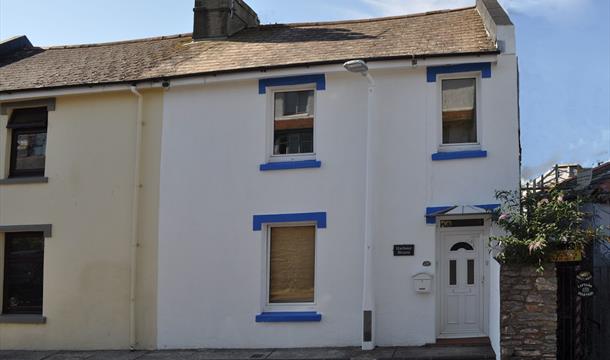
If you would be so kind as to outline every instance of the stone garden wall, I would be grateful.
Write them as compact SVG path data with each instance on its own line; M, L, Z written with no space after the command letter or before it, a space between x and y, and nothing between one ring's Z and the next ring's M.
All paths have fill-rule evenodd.
M557 281L554 265L547 265L543 274L537 272L535 267L520 265L502 265L500 286L501 290L501 337L502 359L555 359L557 350L556 338L557 334Z

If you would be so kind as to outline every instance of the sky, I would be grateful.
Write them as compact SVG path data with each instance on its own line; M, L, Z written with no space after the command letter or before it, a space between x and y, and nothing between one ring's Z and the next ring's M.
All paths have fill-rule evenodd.
M520 67L520 97L523 162L522 177L529 178L538 175L557 163L578 163L588 167L610 159L610 0L499 0L509 13L516 27L518 52ZM25 34L37 46L103 42L191 32L193 0L114 0L94 1L72 0L0 0L0 39ZM396 15L475 5L472 0L246 0L257 13L263 23L276 23L341 20Z

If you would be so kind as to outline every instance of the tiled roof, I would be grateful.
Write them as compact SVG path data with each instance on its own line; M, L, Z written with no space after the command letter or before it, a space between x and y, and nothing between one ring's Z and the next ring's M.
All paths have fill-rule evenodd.
M187 76L194 74L217 73L310 64L336 63L357 58L364 59L387 59L416 56L438 56L496 52L496 47L486 31L482 18L474 7L464 9L376 19L339 22L277 25L264 25L257 28L246 29L227 39L192 42L190 34L113 43L29 49L0 59L0 92L31 89L114 83Z

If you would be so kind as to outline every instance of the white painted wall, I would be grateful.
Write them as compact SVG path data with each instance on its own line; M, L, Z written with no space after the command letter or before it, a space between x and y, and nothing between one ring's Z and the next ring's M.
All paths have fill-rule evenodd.
M362 286L364 175L367 84L364 78L344 72L327 74L327 90L317 92L315 135L317 158L323 162L322 168L260 173L258 166L266 161L267 97L258 93L258 81L250 80L173 88L165 93L160 190L158 303L158 344L160 348L304 347L360 345L362 328ZM377 107L373 146L375 182L374 201L376 333L377 345L422 345L436 340L435 294L419 295L412 290L411 276L421 271L434 272L434 268L422 268L423 261L435 261L435 226L425 224L424 213L427 206L495 203L494 190L517 188L519 181L516 57L506 55L492 66L493 78L480 80L480 112L482 149L488 151L488 158L432 162L431 154L437 152L440 132L440 95L438 83L426 83L426 67L373 71L377 86ZM329 228L317 230L317 310L323 314L321 323L265 324L255 323L254 316L262 311L265 278L264 232L252 232L252 215L327 211ZM415 257L392 257L393 244L415 244ZM481 61L473 58L463 62Z

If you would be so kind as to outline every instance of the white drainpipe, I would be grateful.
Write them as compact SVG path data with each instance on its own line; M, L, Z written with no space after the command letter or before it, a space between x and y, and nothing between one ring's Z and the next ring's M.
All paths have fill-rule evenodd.
M130 253L130 292L129 315L129 342L131 350L135 350L137 346L136 329L136 292L137 270L137 252L139 244L138 233L139 206L140 176L141 151L142 135L143 111L143 98L142 94L138 92L136 86L131 86L130 91L138 97L136 124L135 155L133 192L132 201Z

